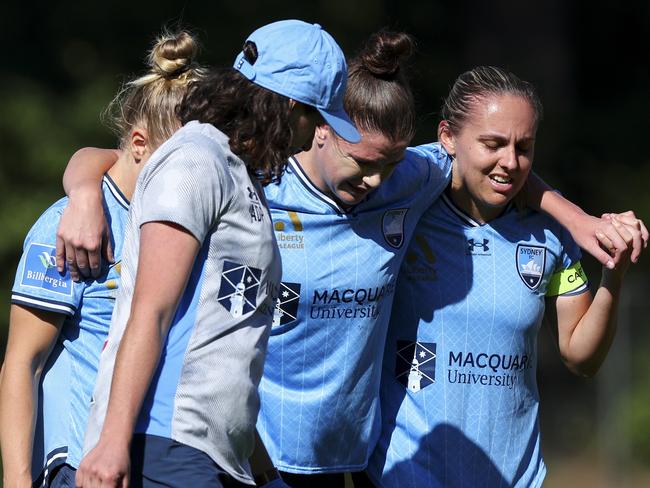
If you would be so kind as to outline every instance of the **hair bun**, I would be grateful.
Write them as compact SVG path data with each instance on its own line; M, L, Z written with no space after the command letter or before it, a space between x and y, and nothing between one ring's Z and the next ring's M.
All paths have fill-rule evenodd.
M383 30L372 35L366 43L358 57L364 67L376 76L385 77L394 77L398 74L403 63L410 58L415 49L415 42L411 36L403 32L395 32Z
M165 78L171 78L187 70L192 64L198 52L199 47L197 42L191 34L185 31L181 31L177 33L163 33L157 40L149 55L149 65L153 72Z

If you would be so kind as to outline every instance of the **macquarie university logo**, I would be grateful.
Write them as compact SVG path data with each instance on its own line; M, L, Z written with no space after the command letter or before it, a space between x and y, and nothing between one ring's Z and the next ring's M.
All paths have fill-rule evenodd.
M232 262L224 261L220 290L217 300L229 311L232 316L236 318L255 310L257 303L257 294L260 286L261 270L256 268Z
M398 339L397 344L396 370L395 368L396 379L406 387L410 391L415 393L435 382L435 373L436 343L404 341Z
M546 247L518 244L516 251L516 264L518 273L523 282L529 289L534 290L538 288L542 280L545 267L546 255Z
M299 283L281 282L280 291L276 304L272 325L274 327L288 324L296 320L299 303L301 286Z
M405 209L393 209L385 212L382 219L382 231L386 241L390 245L395 248L400 248L404 241L404 223L406 214L409 209L403 208Z
M72 293L72 281L68 272L61 276L56 267L56 262L55 247L46 245L32 243L27 250L21 285L40 288L57 293L70 296Z

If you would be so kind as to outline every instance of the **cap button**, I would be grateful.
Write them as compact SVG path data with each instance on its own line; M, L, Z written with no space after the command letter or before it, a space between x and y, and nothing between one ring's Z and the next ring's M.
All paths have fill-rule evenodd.
M313 25L315 28L322 29L321 25L317 23L314 23Z

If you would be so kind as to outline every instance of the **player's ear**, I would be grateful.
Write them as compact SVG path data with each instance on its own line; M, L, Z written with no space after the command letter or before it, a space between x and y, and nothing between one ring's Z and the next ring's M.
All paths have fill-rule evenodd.
M455 143L455 138L452 132L448 120L443 120L439 122L438 131L438 140L441 144L447 153L452 157L454 157L456 152Z
M133 156L138 161L142 159L147 156L149 151L148 138L148 134L146 129L138 127L133 127L130 134L130 149Z
M317 144L322 146L329 138L333 137L332 131L329 125L325 124L316 126L314 135L314 139Z

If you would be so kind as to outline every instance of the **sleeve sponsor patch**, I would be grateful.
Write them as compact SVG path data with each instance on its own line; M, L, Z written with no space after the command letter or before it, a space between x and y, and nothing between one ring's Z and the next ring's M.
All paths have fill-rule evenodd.
M552 275L547 288L546 295L550 297L555 296L563 295L574 292L580 288L585 288L588 282L586 275L579 261L571 266Z
M25 262L21 280L21 286L35 287L52 292L68 296L72 296L72 288L73 284L70 276L67 270L64 275L60 275L56 266L56 262L55 247L41 244L31 243L26 253Z

